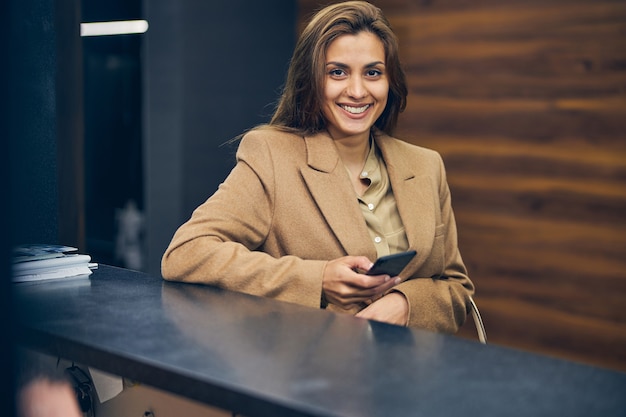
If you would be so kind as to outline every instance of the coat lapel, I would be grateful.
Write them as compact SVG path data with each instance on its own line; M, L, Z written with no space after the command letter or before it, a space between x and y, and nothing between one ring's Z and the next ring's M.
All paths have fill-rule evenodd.
M365 221L359 207L355 193L332 140L328 135L318 134L314 136L305 137L307 152L307 162L308 166L301 169L301 173L312 196L330 227L345 250L346 254L367 256L371 259L375 259L376 251L370 238Z
M376 138L376 142L384 158L400 216L402 220L410 247L417 250L418 254L412 262L413 265L420 265L427 259L430 253L435 232L436 218L436 207L434 206L439 199L433 188L433 180L426 173L420 163L398 148L396 141L380 133Z

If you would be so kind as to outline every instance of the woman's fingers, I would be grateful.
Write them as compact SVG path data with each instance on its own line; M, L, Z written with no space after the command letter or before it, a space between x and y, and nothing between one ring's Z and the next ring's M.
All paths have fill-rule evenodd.
M399 282L399 278L393 278L387 275L381 275L371 276L355 272L357 270L368 270L371 266L371 261L364 257L357 257L349 256L347 257L339 258L328 263L324 272L323 283L323 291L328 302L346 307L353 304L375 301Z

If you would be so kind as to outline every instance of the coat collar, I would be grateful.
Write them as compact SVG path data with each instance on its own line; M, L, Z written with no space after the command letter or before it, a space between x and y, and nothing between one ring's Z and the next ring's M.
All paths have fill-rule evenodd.
M306 136L304 139L307 152L307 162L308 166L315 170L327 173L331 173L339 166L341 166L340 158L332 138L326 133L319 133L312 136Z
M438 209L435 205L439 200L438 190L434 189L431 169L423 165L425 161L417 158L416 154L409 152L404 148L405 144L388 136L381 132L375 135L376 142L383 155L400 216L402 220L410 247L419 253L412 262L413 266L422 263L429 257L435 233Z
M370 236L351 183L344 168L332 138L326 132L304 137L307 154L307 166L300 169L308 188L326 220L347 253L365 255L373 261L376 257L376 250ZM438 197L434 192L431 179L423 168L403 147L403 143L377 131L374 136L385 162L400 214L410 246L420 252L420 242L432 242L435 230L435 213L433 209L433 201L438 201ZM422 251L413 262L428 255Z
M375 259L376 251L371 239L363 216L357 202L357 198L332 138L326 134L322 133L304 138L307 152L307 167L301 170L302 175L313 198L318 205L324 217L347 254L361 254L367 256L371 259Z

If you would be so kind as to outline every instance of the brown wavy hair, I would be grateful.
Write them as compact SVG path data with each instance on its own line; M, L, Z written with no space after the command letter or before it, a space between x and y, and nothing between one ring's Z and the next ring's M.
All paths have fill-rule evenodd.
M269 124L273 127L302 134L312 134L326 129L326 121L322 112L325 79L326 53L328 46L338 37L346 34L355 35L364 31L374 33L384 44L386 71L389 83L389 90L387 104L383 112L373 125L391 136L397 122L399 114L405 109L407 93L405 74L401 66L398 54L398 41L388 21L380 9L365 1L348 1L324 7L314 15L300 36L293 53L284 87L275 112Z

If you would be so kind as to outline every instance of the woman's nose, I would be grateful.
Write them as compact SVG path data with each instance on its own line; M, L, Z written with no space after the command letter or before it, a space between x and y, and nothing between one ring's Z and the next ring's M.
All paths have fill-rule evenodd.
M347 93L349 97L356 99L361 99L367 96L367 90L365 86L361 77L350 77L347 88Z

